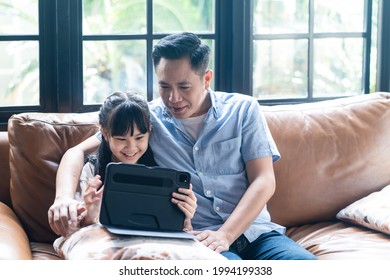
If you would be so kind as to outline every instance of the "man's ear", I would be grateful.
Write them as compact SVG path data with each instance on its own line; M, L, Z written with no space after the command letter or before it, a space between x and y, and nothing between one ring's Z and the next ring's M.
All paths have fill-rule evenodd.
M208 69L205 74L204 77L205 88L207 91L210 87L211 82L213 75L213 71L210 69Z

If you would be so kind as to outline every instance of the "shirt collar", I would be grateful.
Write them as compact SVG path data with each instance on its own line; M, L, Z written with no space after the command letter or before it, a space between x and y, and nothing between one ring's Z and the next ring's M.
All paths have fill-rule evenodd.
M215 118L216 119L220 116L221 112L220 111L220 106L219 102L216 97L216 93L210 89L208 90L211 101L211 107L213 115Z

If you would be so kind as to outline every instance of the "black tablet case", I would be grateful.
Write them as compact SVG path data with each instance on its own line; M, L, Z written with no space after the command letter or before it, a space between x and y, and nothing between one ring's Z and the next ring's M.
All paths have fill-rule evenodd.
M176 205L171 202L172 193L177 191L179 187L188 188L190 181L190 173L161 167L149 167L139 164L111 163L107 165L106 172L100 217L100 223L108 228L111 232L123 234L130 234L153 235L160 236L160 232L183 232L183 228L185 215Z

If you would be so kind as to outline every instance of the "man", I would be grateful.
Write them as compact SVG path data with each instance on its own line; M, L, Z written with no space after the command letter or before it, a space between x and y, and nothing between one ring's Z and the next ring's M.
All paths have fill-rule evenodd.
M192 224L198 239L206 246L230 259L316 259L313 255L284 235L285 228L271 222L266 204L275 191L275 181L273 164L280 156L258 104L254 98L244 95L215 92L210 89L213 72L208 68L210 49L193 33L185 32L166 36L154 47L152 55L159 86L160 98L149 103L152 114L152 130L150 144L158 165L190 172L193 189L197 197L198 208L192 220ZM66 152L61 162L57 177L57 188L56 199L49 211L49 221L54 231L61 234L67 233L68 219L76 222L77 210L77 203L73 198L85 154L95 150L99 143L98 137L92 137Z

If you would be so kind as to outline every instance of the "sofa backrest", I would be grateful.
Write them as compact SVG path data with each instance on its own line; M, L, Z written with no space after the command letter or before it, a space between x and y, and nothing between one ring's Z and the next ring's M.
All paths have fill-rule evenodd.
M334 219L337 212L350 203L390 183L390 95L378 93L309 104L269 106L262 107L271 131L282 156L281 160L275 163L276 191L268 205L273 220L285 226L291 226ZM15 115L9 120L8 127L10 149L11 197L14 209L25 228L31 241L51 243L57 236L52 232L48 223L47 212L54 200L56 171L62 156L66 150L94 134L98 129L96 112L79 114L75 113L62 114L30 113Z
M351 203L374 191L378 191L390 183L390 93L377 93L308 104L262 107L271 131L282 156L280 160L274 164L276 179L276 190L268 205L273 221L288 226L293 226L335 219L337 212Z
M94 134L98 131L97 120L97 112L92 113L25 113L12 116L8 123L8 129L10 149L10 166L11 178L10 193L14 210L23 224L30 241L51 243L57 237L51 229L48 222L48 210L54 201L55 195L55 182L56 172L61 159L66 150Z

